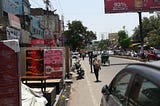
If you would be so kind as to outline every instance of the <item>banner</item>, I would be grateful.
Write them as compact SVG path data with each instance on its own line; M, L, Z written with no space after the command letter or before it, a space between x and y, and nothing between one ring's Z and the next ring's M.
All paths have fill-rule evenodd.
M33 44L31 45L43 45L53 47L57 46L56 45L55 40L53 39L32 39L31 43Z
M130 12L151 12L160 10L160 0L104 0L105 12L106 13L115 13Z
M6 31L7 37L8 40L13 39L18 39L19 41L21 34L20 30L15 29L10 27L6 27Z
M35 76L33 75L37 76L41 76L44 75L44 70L43 57L44 59L43 54L43 50L26 50L26 75L28 75Z
M21 29L21 26L19 17L15 16L14 14L8 13L9 20L10 26L15 27L13 28Z
M45 75L50 76L50 78L62 78L63 76L63 50L61 49L45 49L44 52L44 61L45 71Z

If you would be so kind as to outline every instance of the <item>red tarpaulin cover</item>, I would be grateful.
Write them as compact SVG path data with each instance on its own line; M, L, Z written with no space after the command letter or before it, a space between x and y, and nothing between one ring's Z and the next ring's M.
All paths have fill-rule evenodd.
M4 45L4 42L0 42L0 62L1 60L0 67L0 106L20 106L20 94L21 96L20 89L20 84L18 68L18 57L17 50L16 52L13 48L18 48L16 47L10 48L12 47L9 47L5 44L9 44L10 46L14 46L18 45L18 42L14 41L6 41Z
M105 12L106 13L115 13L130 12L141 12L139 11L146 12L150 12L160 10L160 1L158 0L104 0Z

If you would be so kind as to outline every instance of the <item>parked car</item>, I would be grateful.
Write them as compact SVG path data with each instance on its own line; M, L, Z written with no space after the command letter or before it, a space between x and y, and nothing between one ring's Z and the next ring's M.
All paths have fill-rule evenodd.
M79 58L80 57L80 53L78 52L72 52L72 58Z
M148 61L151 60L160 60L160 50L152 50L147 53L147 57Z
M137 57L137 53L135 51L131 51L131 57Z
M149 63L151 64L145 63L141 63L131 64L126 67L123 69L114 77L109 86L105 85L102 89L102 97L100 106L160 106L160 65L160 61L154 61L154 63Z

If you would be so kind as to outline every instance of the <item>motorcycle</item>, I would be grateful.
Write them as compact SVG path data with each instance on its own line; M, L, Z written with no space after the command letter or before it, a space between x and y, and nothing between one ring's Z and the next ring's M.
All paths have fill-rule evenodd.
M77 75L78 73L77 79L83 79L84 78L84 74L85 74L84 70L81 66L80 62L80 58L79 60L78 58L74 64L76 71L77 69Z

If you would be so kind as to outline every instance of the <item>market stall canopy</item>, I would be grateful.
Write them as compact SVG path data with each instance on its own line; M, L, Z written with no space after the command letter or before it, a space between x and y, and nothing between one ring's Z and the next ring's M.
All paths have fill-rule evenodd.
M133 47L138 46L142 43L134 43L130 45L129 46L129 47Z

